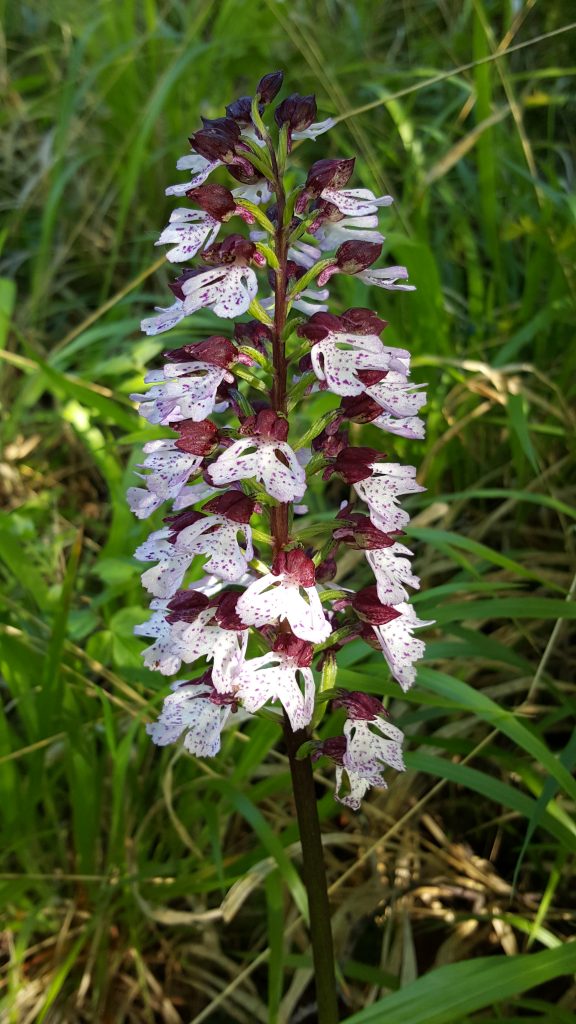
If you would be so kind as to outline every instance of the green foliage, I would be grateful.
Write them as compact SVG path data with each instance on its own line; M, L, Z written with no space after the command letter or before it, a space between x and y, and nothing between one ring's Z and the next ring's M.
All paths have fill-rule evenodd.
M7 232L0 237L1 489L0 540L0 830L4 854L0 877L5 942L0 1014L5 1021L289 1022L310 1004L312 972L287 761L274 722L256 718L227 731L219 758L205 763L152 747L144 731L167 691L164 681L143 669L133 625L146 617L133 550L146 533L124 504L140 446L157 433L139 422L127 398L163 344L139 335L138 319L166 297L167 272L152 247L172 208L162 195L200 115L213 116L275 66L284 68L291 88L317 93L321 116L336 116L337 128L317 142L295 147L295 160L357 155L354 185L390 191L398 200L385 219L389 261L406 262L418 291L409 296L366 293L355 280L338 278L339 307L368 303L390 322L389 338L414 352L414 379L430 382L426 445L391 438L389 451L420 468L429 493L414 503L411 534L423 580L417 614L437 621L415 689L403 696L379 659L354 642L343 649L338 684L381 694L408 737L408 770L351 817L334 803L329 769L317 772L344 1018L453 1024L530 1019L558 1024L574 1020L573 946L565 945L574 916L569 870L576 842L572 692L576 653L568 632L574 613L574 205L571 195L573 98L568 5L426 1L394 8L368 0L278 3L274 0L107 1L6 4L7 64L2 124ZM312 491L305 536L323 539L343 493L335 483ZM307 400L293 428L295 440L334 406L322 395ZM200 312L170 339L204 336L214 321ZM362 553L349 552L337 584L362 565ZM322 736L336 732L340 719L327 713L318 727ZM366 426L354 437L379 445L380 433Z

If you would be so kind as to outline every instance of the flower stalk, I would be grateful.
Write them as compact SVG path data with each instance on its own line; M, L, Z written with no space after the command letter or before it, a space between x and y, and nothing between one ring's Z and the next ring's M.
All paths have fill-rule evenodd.
M339 1018L338 1012L331 919L326 874L311 758L298 759L298 751L310 738L309 730L305 729L293 730L288 716L284 714L283 726L290 767L294 798L301 842L304 880L308 898L310 937L313 959L319 1024L336 1024ZM274 187L277 209L277 224L275 234L275 247L278 263L276 273L273 340L273 364L274 370L273 409L280 414L287 414L287 365L285 336L288 281L287 256L287 234L289 229L285 222L286 197L282 175L271 144L270 145L274 175ZM271 527L275 555L286 548L289 540L289 505L281 503L271 513Z
M402 538L410 517L399 496L422 492L414 467L399 464L381 450L349 444L347 423L370 424L390 435L421 439L425 427L418 413L426 397L410 380L410 353L380 340L387 323L368 308L352 308L338 314L328 312L329 285L338 274L352 275L372 287L409 292L406 267L371 268L383 249L376 214L393 199L348 186L355 160L341 158L315 160L302 182L287 195L284 182L294 140L314 140L333 125L330 119L317 123L315 97L290 94L274 109L276 139L266 122L266 110L282 86L282 73L274 72L260 80L253 97L240 97L226 107L226 116L210 119L190 139L192 152L177 162L192 178L165 190L194 204L174 210L157 244L169 244L168 261L187 264L170 286L175 302L141 323L151 337L182 327L198 309L207 309L225 322L211 337L164 351L164 365L146 375L147 392L133 396L145 420L166 430L166 436L146 443L140 468L143 486L130 488L128 499L137 518L147 519L169 501L172 510L136 551L137 560L154 563L141 578L151 597L151 617L135 631L153 641L144 652L145 666L170 677L190 665L189 677L173 682L158 720L146 729L160 746L180 740L193 757L216 756L222 731L244 715L273 716L283 730L289 759L308 896L318 1022L332 1024L339 1018L327 886L312 766L323 755L335 766L335 800L355 811L370 786L386 788L385 769L403 770L402 734L376 697L338 687L338 653L344 644L361 640L379 651L403 690L411 686L425 645L412 632L423 625L409 603L409 589L420 587ZM303 527L292 525L309 512L302 502L308 489L322 488L326 481L341 489L343 499L331 522L307 519ZM338 578L338 557L345 546L363 552L376 583ZM314 392L331 395L331 406L292 436L290 417ZM345 713L338 733L326 712L328 705ZM233 188L207 181L214 171L231 176Z

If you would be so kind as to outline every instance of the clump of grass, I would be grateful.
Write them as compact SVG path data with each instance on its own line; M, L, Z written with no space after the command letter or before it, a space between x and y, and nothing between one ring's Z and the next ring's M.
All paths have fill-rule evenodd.
M273 726L262 720L229 735L213 766L152 751L143 728L161 700L131 630L143 615L138 577L129 555L143 532L125 507L129 453L146 438L126 397L160 344L139 336L136 324L162 284L148 246L166 220L161 195L170 169L199 114L218 115L223 101L276 63L341 121L333 134L334 156L361 151L363 181L397 196L404 220L386 241L395 260L408 263L418 290L408 303L387 305L397 342L409 341L419 379L430 381L429 436L424 481L429 489L411 528L426 585L417 614L439 622L415 691L400 699L361 650L350 644L341 682L387 696L410 740L409 774L367 804L359 821L337 811L328 779L318 775L343 1003L362 1020L412 1021L573 1020L574 994L566 979L576 962L568 937L573 913L569 868L575 845L571 682L576 656L565 620L574 618L573 218L570 205L571 33L556 34L513 52L513 46L563 29L563 10L527 5L514 15L498 3L407 5L400 15L363 0L353 5L197 3L93 6L81 1L8 9L3 142L7 227L0 282L2 394L0 666L3 692L0 767L4 944L0 1005L7 1021L305 1021L311 974L286 758ZM440 71L471 63L475 66L429 85ZM342 309L357 299L351 281L341 291ZM201 334L211 322L196 315L192 327Z

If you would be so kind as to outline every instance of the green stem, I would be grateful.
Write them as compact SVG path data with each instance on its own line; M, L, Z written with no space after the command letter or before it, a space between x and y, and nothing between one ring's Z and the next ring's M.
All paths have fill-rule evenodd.
M330 909L324 859L311 760L309 756L301 760L296 757L298 749L309 737L307 730L293 731L286 717L284 726L302 849L303 865L303 874L308 896L311 944L312 948L317 1005L317 1024L337 1024L339 1017L338 1011Z
M284 730L290 765L302 850L303 872L308 898L310 929L317 1002L317 1024L338 1024L338 1012L332 934L326 875L312 768L310 757L299 760L296 755L300 746L310 738L307 730L293 731L285 715ZM273 356L274 376L272 394L272 404L275 411L285 415L287 410L287 363L285 347L285 332L287 313L287 273L288 227L285 222L286 195L274 148L268 139L273 172L277 206L277 224L275 234L275 248L278 264L276 275L273 338ZM289 542L289 504L280 503L270 511L270 529L274 542L274 555L284 549Z

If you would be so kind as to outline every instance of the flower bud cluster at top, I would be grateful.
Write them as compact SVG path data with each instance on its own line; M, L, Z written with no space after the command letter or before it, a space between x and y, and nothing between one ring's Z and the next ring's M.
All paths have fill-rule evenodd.
M138 560L152 563L141 578L151 597L151 617L135 631L153 641L144 654L145 666L171 676L185 664L201 674L174 682L157 722L147 728L154 742L165 746L185 734L184 747L196 756L216 755L226 720L240 708L250 714L279 702L291 727L305 740L318 707L318 670L333 680L335 652L356 637L381 650L392 675L404 690L411 686L425 645L412 632L422 625L409 602L409 588L419 588L402 535L410 517L399 503L400 496L422 491L414 468L396 463L378 450L349 445L346 423L370 423L388 434L417 439L424 437L422 385L410 383L410 353L381 342L386 322L368 308L352 308L339 315L327 312L328 283L335 274L353 275L367 284L391 290L410 290L405 266L373 268L383 250L377 212L393 199L349 186L354 159L321 159L312 164L304 182L287 194L283 181L294 141L316 138L331 127L332 120L316 121L316 97L292 94L276 105L270 129L263 118L282 86L281 71L262 78L254 94L228 104L225 116L209 120L189 139L192 151L176 164L192 178L165 190L192 203L175 209L157 244L170 246L166 258L176 264L198 258L169 285L176 301L141 324L149 336L166 332L202 308L227 321L242 317L233 329L165 352L163 368L146 374L147 392L132 396L149 423L167 428L165 437L145 443L140 487L129 488L130 507L143 520L168 501L172 511L135 553ZM332 689L333 705L346 710L343 734L309 746L314 758L326 754L336 764L337 798L356 809L369 785L384 786L385 766L403 770L402 735L375 697ZM307 509L301 504L312 477L336 476L350 486L351 499L339 510L319 551L300 544L292 520ZM346 546L364 552L376 582L356 593L326 584L335 575L337 553ZM288 410L317 389L330 391L340 402L301 438L291 438ZM220 166L235 180L232 189L206 180ZM243 223L250 226L249 238L237 231ZM219 236L230 220L233 233Z

